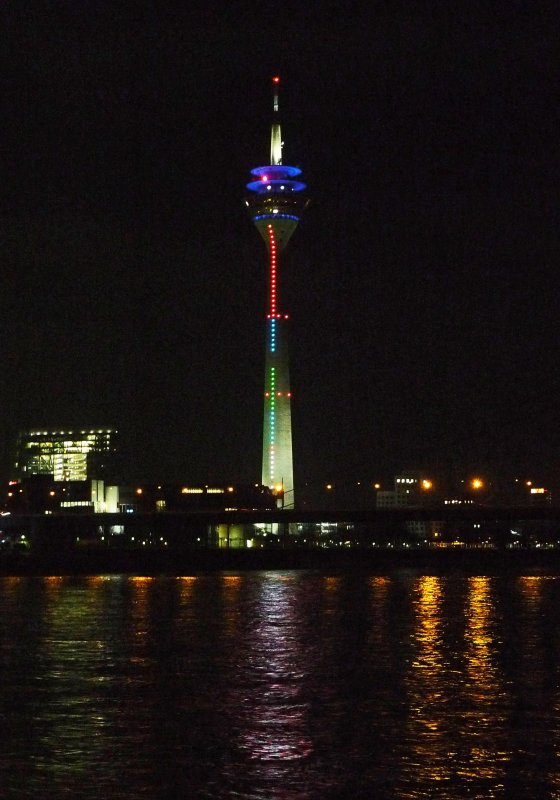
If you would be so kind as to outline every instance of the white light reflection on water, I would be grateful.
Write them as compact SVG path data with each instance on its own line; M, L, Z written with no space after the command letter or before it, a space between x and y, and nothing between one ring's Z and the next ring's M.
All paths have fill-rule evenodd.
M244 657L240 664L243 674L239 679L245 690L241 702L241 711L238 722L237 745L248 760L259 762L282 762L299 760L309 756L313 749L307 728L308 703L302 699L302 684L306 675L305 650L301 639L293 577L266 573L261 582L258 600L245 643Z

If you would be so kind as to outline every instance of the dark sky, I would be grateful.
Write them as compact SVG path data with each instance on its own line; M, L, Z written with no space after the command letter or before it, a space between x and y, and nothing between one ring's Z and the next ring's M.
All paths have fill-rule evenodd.
M265 292L265 248L245 213L243 201L249 168L268 162L271 74L283 75L282 116L286 163L302 166L312 202L284 260L284 310L291 314L295 481L374 479L404 467L444 473L481 469L491 474L524 474L554 482L560 461L559 276L558 72L555 61L560 13L556 3L486 2L285 3L40 2L2 4L4 103L2 113L2 287L0 292L2 443L5 465L17 430L45 426L116 426L121 430L132 475L137 479L258 480L260 475Z

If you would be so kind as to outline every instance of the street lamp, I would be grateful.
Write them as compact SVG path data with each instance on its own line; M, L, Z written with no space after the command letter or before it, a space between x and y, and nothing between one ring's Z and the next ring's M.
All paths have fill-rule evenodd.
M280 507L283 511L287 506L285 502L285 499L288 494L294 493L294 489L288 490L284 490L284 483L278 483L273 488L273 494L279 499L280 503ZM292 504L293 507L293 501Z

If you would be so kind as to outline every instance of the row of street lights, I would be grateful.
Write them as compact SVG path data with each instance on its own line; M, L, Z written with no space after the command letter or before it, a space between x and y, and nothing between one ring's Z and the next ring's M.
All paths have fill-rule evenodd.
M477 490L485 488L485 482L480 478L476 477L469 480L469 484L470 488ZM434 482L430 479L424 479L420 481L420 488L425 491L431 491L434 487ZM328 491L332 491L335 488L333 483L327 483L324 488ZM371 485L373 489L378 490L382 488L380 483L375 483ZM527 486L531 485L531 481L527 481ZM279 492L280 487L275 487Z

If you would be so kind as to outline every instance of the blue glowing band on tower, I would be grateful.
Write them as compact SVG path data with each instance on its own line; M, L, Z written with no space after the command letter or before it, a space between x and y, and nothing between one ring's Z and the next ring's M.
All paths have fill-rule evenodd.
M275 214L273 209L272 213L257 215L253 216L253 221L256 221L264 219L289 219L298 222L300 221L300 217L293 215L289 214L277 213Z
M255 168L250 171L251 175L261 178L261 180L265 181L269 178L272 180L276 179L280 180L286 178L293 178L301 174L301 169L292 166L282 165L269 165Z

